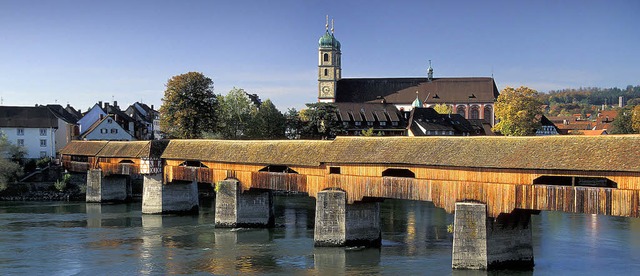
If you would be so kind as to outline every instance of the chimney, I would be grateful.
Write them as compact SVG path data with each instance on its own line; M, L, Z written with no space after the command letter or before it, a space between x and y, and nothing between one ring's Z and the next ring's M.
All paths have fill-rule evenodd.
M101 101L99 101L98 104L101 109L103 106L103 102Z
M619 106L620 108L624 107L624 98L623 96L619 96Z
M104 119L104 114L100 114L99 117L100 120Z
M113 101L113 106L116 108L118 108L118 104L117 101Z
M153 110L155 110L154 107L153 103L151 106L152 111Z

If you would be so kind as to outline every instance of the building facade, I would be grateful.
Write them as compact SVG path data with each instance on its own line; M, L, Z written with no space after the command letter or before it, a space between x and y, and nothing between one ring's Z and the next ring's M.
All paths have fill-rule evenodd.
M0 106L0 131L10 143L23 147L26 152L25 158L37 159L47 157L56 158L56 133L58 129L59 120L48 108L43 106L29 107L5 106Z

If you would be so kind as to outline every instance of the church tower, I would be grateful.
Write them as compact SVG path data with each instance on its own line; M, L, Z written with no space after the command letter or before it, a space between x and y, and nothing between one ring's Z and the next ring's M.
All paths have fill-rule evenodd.
M328 16L327 16L325 28L326 30L324 35L319 39L319 43L318 86L318 102L335 102L336 91L337 85L337 81L341 79L341 59L340 44L334 36L334 32L333 19L331 29L329 32L329 25Z

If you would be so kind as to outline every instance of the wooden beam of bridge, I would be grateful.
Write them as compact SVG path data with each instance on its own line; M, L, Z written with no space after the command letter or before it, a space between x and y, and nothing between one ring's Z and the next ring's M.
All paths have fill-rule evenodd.
M302 140L278 141L176 140L171 140L161 148L165 183L177 180L196 180L201 182L214 183L229 178L239 179L243 189L257 188L306 192L312 197L326 188L340 188L347 192L350 202L376 198L392 198L430 201L452 213L457 201L475 201L487 203L489 216L496 217L501 213L509 213L515 209L548 210L639 217L640 179L640 135L619 136L491 137L340 137L333 141L308 141ZM561 185L551 183L533 183L541 177L555 177L561 179L609 179L616 187ZM62 151L63 159L73 159L67 155L82 154L91 155L93 151L82 152L79 148L92 148L80 142L73 142ZM122 159L118 154L104 151L109 147L105 146L94 157L99 156L104 161ZM184 167L188 162L202 164L200 168ZM405 171L412 175L399 177L395 173ZM287 169L283 172L274 172L271 168Z

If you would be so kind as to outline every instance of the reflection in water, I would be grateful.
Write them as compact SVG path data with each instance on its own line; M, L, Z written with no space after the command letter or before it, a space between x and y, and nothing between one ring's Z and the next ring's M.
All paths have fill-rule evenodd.
M337 275L354 274L370 275L373 274L380 273L379 265L380 261L381 251L379 248L319 248L313 248L314 270L315 274Z
M214 224L214 201L200 202L200 214L191 216L163 215L141 215L141 203L123 204L96 204L57 202L0 202L0 274L93 274L98 270L100 274L143 275L176 274L254 274L353 275L386 274L480 275L482 271L451 271L451 234L447 233L447 225L453 224L453 217L429 203L414 201L385 200L381 205L382 247L378 249L348 248L313 248L313 230L315 203L313 198L296 196L279 196L275 198L276 229L215 229ZM544 212L531 218L536 266L534 272L508 272L520 275L541 274L635 274L640 268L640 219L625 218L553 212Z

